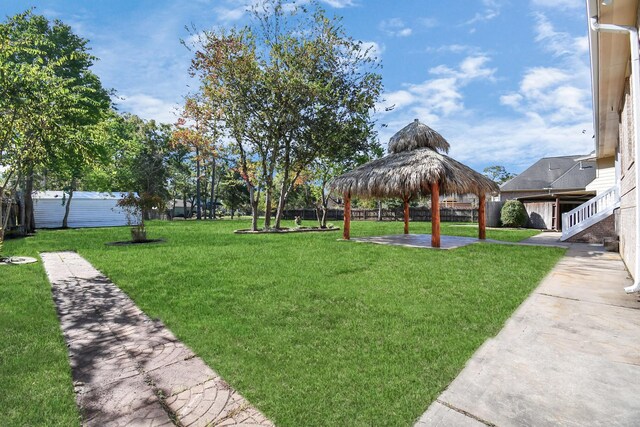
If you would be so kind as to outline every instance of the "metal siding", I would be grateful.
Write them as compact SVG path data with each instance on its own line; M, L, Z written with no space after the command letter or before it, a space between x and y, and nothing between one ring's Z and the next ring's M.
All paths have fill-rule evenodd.
M34 199L34 213L36 228L58 228L62 226L62 220L64 216L65 208L62 204L61 199Z
M74 195L71 201L70 211L68 221L68 226L72 228L116 226L122 226L128 224L126 212L116 206L117 200L113 199L81 198L76 199ZM57 228L62 227L62 222L65 212L65 208L62 204L61 198L50 199L34 198L34 211L36 228ZM137 223L140 218L133 218L132 222Z
M126 213L121 209L116 206L117 200L79 199L77 200L72 199L68 223L69 227L77 228L86 227L118 226L127 225L127 220Z

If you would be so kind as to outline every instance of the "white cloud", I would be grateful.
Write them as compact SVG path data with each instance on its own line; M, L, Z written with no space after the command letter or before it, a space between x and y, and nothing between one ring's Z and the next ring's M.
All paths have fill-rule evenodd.
M472 55L464 59L459 65L458 69L453 69L444 65L440 65L432 68L428 71L432 74L439 75L451 76L466 84L471 80L483 78L494 81L495 68L488 68L484 66L491 60L487 55Z
M541 43L545 49L555 56L570 56L583 55L588 52L588 40L586 36L574 37L564 32L559 32L555 31L554 27L544 14L536 12L535 17L536 21L535 30L536 34L535 41Z
M490 60L489 56L480 55L466 57L455 69L441 64L428 70L435 78L428 79L420 83L407 83L403 85L404 89L384 94L385 101L376 107L380 117L393 115L403 111L424 121L437 122L441 118L464 113L465 108L463 98L462 89L473 81L480 80L494 81L495 69L487 68L486 65ZM393 106L393 110L389 109Z
M523 99L523 96L517 93L512 93L510 94L501 96L500 99L501 104L508 106L509 106L515 109L519 108Z
M150 120L152 119L164 123L172 124L176 122L177 118L177 112L180 107L177 103L160 99L146 94L137 93L129 95L121 95L118 104L119 109L135 114L144 119Z
M425 50L431 53L433 52L440 53L452 53L456 54L465 53L469 54L470 53L475 53L479 52L479 48L468 45L458 44L452 44L448 45L444 45L437 47L429 47Z
M399 18L391 18L380 22L379 28L388 35L398 37L405 37L411 35L413 31L412 29L405 25L404 21Z
M332 7L340 9L341 8L356 6L354 0L322 0L322 2Z
M507 93L501 97L501 103L523 114L537 114L550 124L559 126L563 125L570 126L580 123L583 128L592 128L589 124L591 117L590 103L591 95L589 66L587 62L587 47L584 37L574 37L567 33L557 31L544 14L536 13L535 18L536 41L545 50L551 53L557 58L553 67L533 67L526 70L521 80L518 91Z
M360 49L362 53L371 58L376 59L380 59L385 50L385 46L373 41L362 41Z
M427 29L437 27L438 23L437 19L432 17L421 17L423 18L418 18L417 22L423 27Z
M545 67L536 67L528 70L523 78L519 89L526 94L525 95L530 96L542 90L567 81L572 77L562 70L557 68Z
M216 11L218 21L225 23L231 23L240 20L249 10L247 6L240 6L232 8L226 7L218 7L214 8L215 13Z
M579 9L584 7L584 1L580 0L532 0L532 5L540 7L544 7L548 8L565 10L566 9Z
M482 3L484 8L481 12L477 12L470 20L465 21L463 25L472 25L481 22L485 22L490 21L494 19L500 15L501 2L494 0L483 0Z
M457 66L443 65L434 66L429 71L431 77L418 84L405 83L400 91L387 93L387 99L397 105L393 111L377 113L379 120L389 126L379 128L379 136L383 145L399 129L416 118L437 129L451 144L451 156L479 170L490 165L509 165L510 172L518 173L541 157L577 154L585 154L593 149L590 101L590 76L586 41L584 37L576 37L556 29L543 14L535 14L533 22L536 44L530 48L544 50L550 54L552 65L542 63L524 70L515 89L494 95L490 92L478 96L496 96L506 112L499 115L468 107L471 101L466 98L466 87L476 81L497 81L497 70L490 66L491 57L468 46L453 44L427 49L433 52L467 53L467 55Z

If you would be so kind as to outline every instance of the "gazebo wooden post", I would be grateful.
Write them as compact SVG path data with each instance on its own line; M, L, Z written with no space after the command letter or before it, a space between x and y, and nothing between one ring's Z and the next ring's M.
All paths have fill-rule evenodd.
M409 234L409 197L405 195L403 197L404 206L403 204L404 214L404 234Z
M479 239L484 240L486 239L486 213L485 209L486 197L485 193L480 193L479 196L478 217L479 231Z
M439 199L439 185L437 182L430 184L431 194L432 225L432 231L431 246L435 248L440 248L440 222Z
M343 235L343 239L348 240L350 239L350 233L351 211L351 197L349 192L344 192L344 222Z

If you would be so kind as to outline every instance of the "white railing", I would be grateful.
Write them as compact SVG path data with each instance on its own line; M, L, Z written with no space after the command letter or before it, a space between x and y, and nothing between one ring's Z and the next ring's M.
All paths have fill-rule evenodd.
M619 189L617 185L593 198L574 209L566 213L562 214L562 235L561 240L565 240L610 215L620 204Z

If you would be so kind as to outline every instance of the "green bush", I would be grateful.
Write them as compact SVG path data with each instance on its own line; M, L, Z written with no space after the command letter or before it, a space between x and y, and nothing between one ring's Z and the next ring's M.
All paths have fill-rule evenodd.
M516 200L507 200L501 210L501 221L503 226L508 227L524 227L527 222L527 214L524 205L520 201Z

